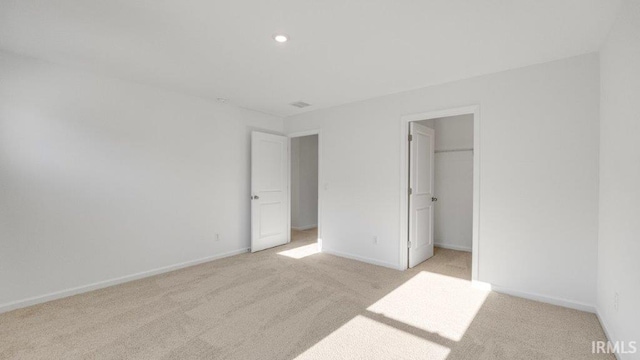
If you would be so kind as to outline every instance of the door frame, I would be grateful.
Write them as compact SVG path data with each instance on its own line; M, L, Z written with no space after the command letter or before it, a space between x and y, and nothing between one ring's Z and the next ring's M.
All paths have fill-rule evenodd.
M479 240L480 198L480 157L481 153L480 138L480 105L472 105L467 106L405 115L400 118L400 182L399 186L400 196L400 233L399 270L406 270L408 267L408 262L409 250L407 245L409 237L408 178L409 166L408 162L409 144L408 138L409 134L409 126L410 122L446 117L471 114L473 115L474 132L473 137L474 141L473 164L473 212L472 245L472 281L479 281Z
M322 217L323 191L324 185L323 181L322 140L323 140L320 129L315 129L311 130L303 131L288 134L289 139L289 143L291 143L291 139L294 138L314 135L318 135L318 206L317 213L318 211L317 226L317 236L318 250L322 252ZM289 215L288 219L289 223L289 229L291 229L291 194L292 188L290 184L289 191ZM289 156L289 177L291 177L291 156Z

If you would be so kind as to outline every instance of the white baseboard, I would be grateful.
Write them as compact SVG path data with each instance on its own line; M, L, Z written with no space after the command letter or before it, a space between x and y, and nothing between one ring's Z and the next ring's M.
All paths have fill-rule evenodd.
M317 228L317 224L312 224L314 225L309 225L297 227L292 226L291 228L294 230L301 231L309 230L312 229Z
M2 313L17 309L79 294L119 284L152 276L184 268L215 260L240 254L248 252L250 248L244 248L229 252L215 255L208 257L163 267L120 277L77 287L67 289L4 304L0 304L0 313Z
M322 247L321 252L337 256L366 263L381 266L398 270L398 265L377 260L356 255L345 253Z
M450 244L438 243L434 243L434 246L446 249L455 250L459 251L472 252L472 248L458 245Z
M491 290L496 292L518 297L550 304L578 310L592 313L596 313L596 309L594 305L574 301L560 298L533 293L518 291L480 281L473 281L471 286L486 290Z
M600 323L600 324L604 331L605 335L609 341L614 342L618 339L614 337L613 333L607 325L597 308L595 313ZM615 353L614 353L614 354L617 360L622 360L621 354Z

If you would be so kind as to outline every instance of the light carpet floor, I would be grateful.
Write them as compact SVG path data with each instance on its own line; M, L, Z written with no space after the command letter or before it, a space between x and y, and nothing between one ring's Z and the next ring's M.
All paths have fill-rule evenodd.
M0 359L442 359L572 359L613 358L613 355L591 354L591 341L606 339L597 318L592 314L476 289L470 286L470 253L438 249L434 257L413 269L403 272L314 252L314 231L295 232L296 241L284 246L253 254L244 254L104 289L10 312L0 315Z

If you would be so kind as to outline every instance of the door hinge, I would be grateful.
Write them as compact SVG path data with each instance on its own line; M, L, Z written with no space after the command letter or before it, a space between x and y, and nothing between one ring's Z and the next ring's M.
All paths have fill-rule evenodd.
M408 241L407 243L407 247L410 248L411 248L412 243L410 242L412 241Z
M412 195L412 188L408 188L408 195Z
M408 137L408 141L412 141L413 137L412 134L409 134Z

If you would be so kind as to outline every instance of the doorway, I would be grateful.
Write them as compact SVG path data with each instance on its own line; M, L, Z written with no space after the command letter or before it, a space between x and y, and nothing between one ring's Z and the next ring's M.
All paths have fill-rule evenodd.
M322 147L320 129L285 136L255 131L251 135L251 252L267 249L286 244L292 241L298 241L302 246L304 242L317 244L314 248L320 252L322 248L321 234L322 202L318 190L321 179L321 153Z
M320 238L318 233L319 223L319 166L320 134L314 133L295 134L290 136L290 149L291 153L290 168L290 187L291 209L290 220L291 242L316 242Z
M434 167L434 220L433 224L434 232L434 246L441 248L468 252L472 252L473 194L473 114L465 114L455 116L445 117L415 122L435 131Z
M439 252L460 251L471 252L471 279L477 281L478 273L479 168L479 108L475 106L430 113L413 114L402 118L403 151L401 153L401 188L402 192L401 217L403 224L401 238L407 240L403 244L400 261L400 268L414 267Z

